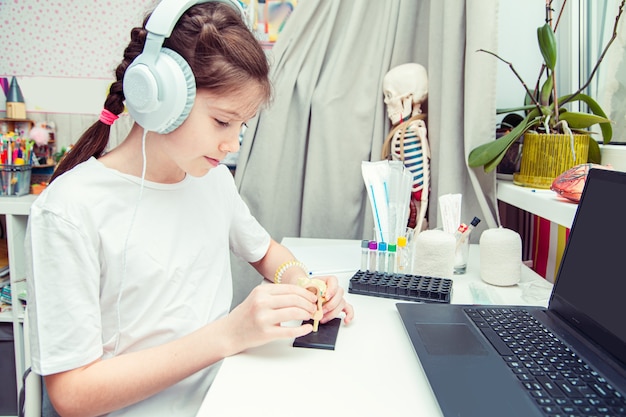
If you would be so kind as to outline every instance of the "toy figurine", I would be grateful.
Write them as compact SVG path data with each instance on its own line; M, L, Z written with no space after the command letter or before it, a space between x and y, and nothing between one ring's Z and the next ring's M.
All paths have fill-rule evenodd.
M407 168L412 172L413 176L411 210L408 227L413 228L416 234L427 228L426 217L428 203L430 168L430 150L428 145L426 119L427 114L422 110L422 105L426 102L428 94L428 80L426 70L423 66L415 63L407 63L393 68L384 76L383 83L384 101L387 106L387 114L392 124L392 128L383 145L382 158L402 161Z
M313 333L318 331L319 322L323 316L322 306L325 301L326 285L324 281L313 278L303 277L298 279L297 284L302 287L312 292L317 295L317 310L313 317L314 322L313 325Z
M26 119L26 112L24 98L21 90L17 81L16 77L13 77L11 81L6 99L6 117L13 119Z

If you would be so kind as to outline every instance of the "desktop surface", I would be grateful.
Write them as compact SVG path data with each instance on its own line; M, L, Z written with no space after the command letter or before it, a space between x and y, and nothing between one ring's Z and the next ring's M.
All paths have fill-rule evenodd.
M355 319L350 325L341 325L334 350L293 348L291 339L275 341L225 359L219 372L198 413L198 417L213 416L236 416L253 415L278 417L287 416L353 415L366 416L388 415L393 416L442 416L441 412L395 307L398 300L348 293L348 282L360 266L360 241L323 239L284 238L283 243L316 274L337 276L346 293L345 298L355 307ZM527 268L523 266L521 283L510 287L493 287L481 281L479 275L479 249L472 244L467 274L452 277L454 282L451 302L457 304L547 305L552 285Z

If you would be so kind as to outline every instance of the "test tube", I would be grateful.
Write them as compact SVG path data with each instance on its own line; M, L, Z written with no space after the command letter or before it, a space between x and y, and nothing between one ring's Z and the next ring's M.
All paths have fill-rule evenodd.
M387 273L390 274L394 274L395 272L396 260L396 245L394 244L389 244L387 248Z
M387 260L386 258L387 246L386 242L379 242L378 245L378 250L377 271L378 271L382 273L385 273L387 268L386 267Z
M361 245L361 264L360 269L365 272L368 268L369 242L368 240L362 240Z
M368 247L369 251L369 265L368 270L372 272L376 272L377 252L377 242L375 241L369 241Z
M405 254L407 242L407 238L405 236L401 236L397 238L397 272L402 273L406 273L407 266L406 262L406 254Z

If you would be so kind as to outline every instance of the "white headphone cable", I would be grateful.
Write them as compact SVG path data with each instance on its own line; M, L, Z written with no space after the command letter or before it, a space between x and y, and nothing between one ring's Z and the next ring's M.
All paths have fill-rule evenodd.
M121 315L120 310L121 298L123 291L126 275L126 265L128 244L140 202L142 198L144 187L147 161L145 144L146 144L147 129L143 129L142 140L142 170L139 194L132 215L126 238L124 244L124 248L122 256L122 261L123 265L122 274L117 300L117 317L118 331L114 351L115 356L118 352L121 335Z

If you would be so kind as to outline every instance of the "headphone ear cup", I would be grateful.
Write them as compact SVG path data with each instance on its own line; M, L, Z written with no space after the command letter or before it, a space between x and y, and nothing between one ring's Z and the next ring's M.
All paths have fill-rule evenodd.
M154 65L145 64L139 56L126 70L123 81L123 88L126 101L126 106L132 118L144 129L162 134L170 133L182 124L188 116L194 103L196 92L195 78L191 69L186 61L176 51L162 47Z

